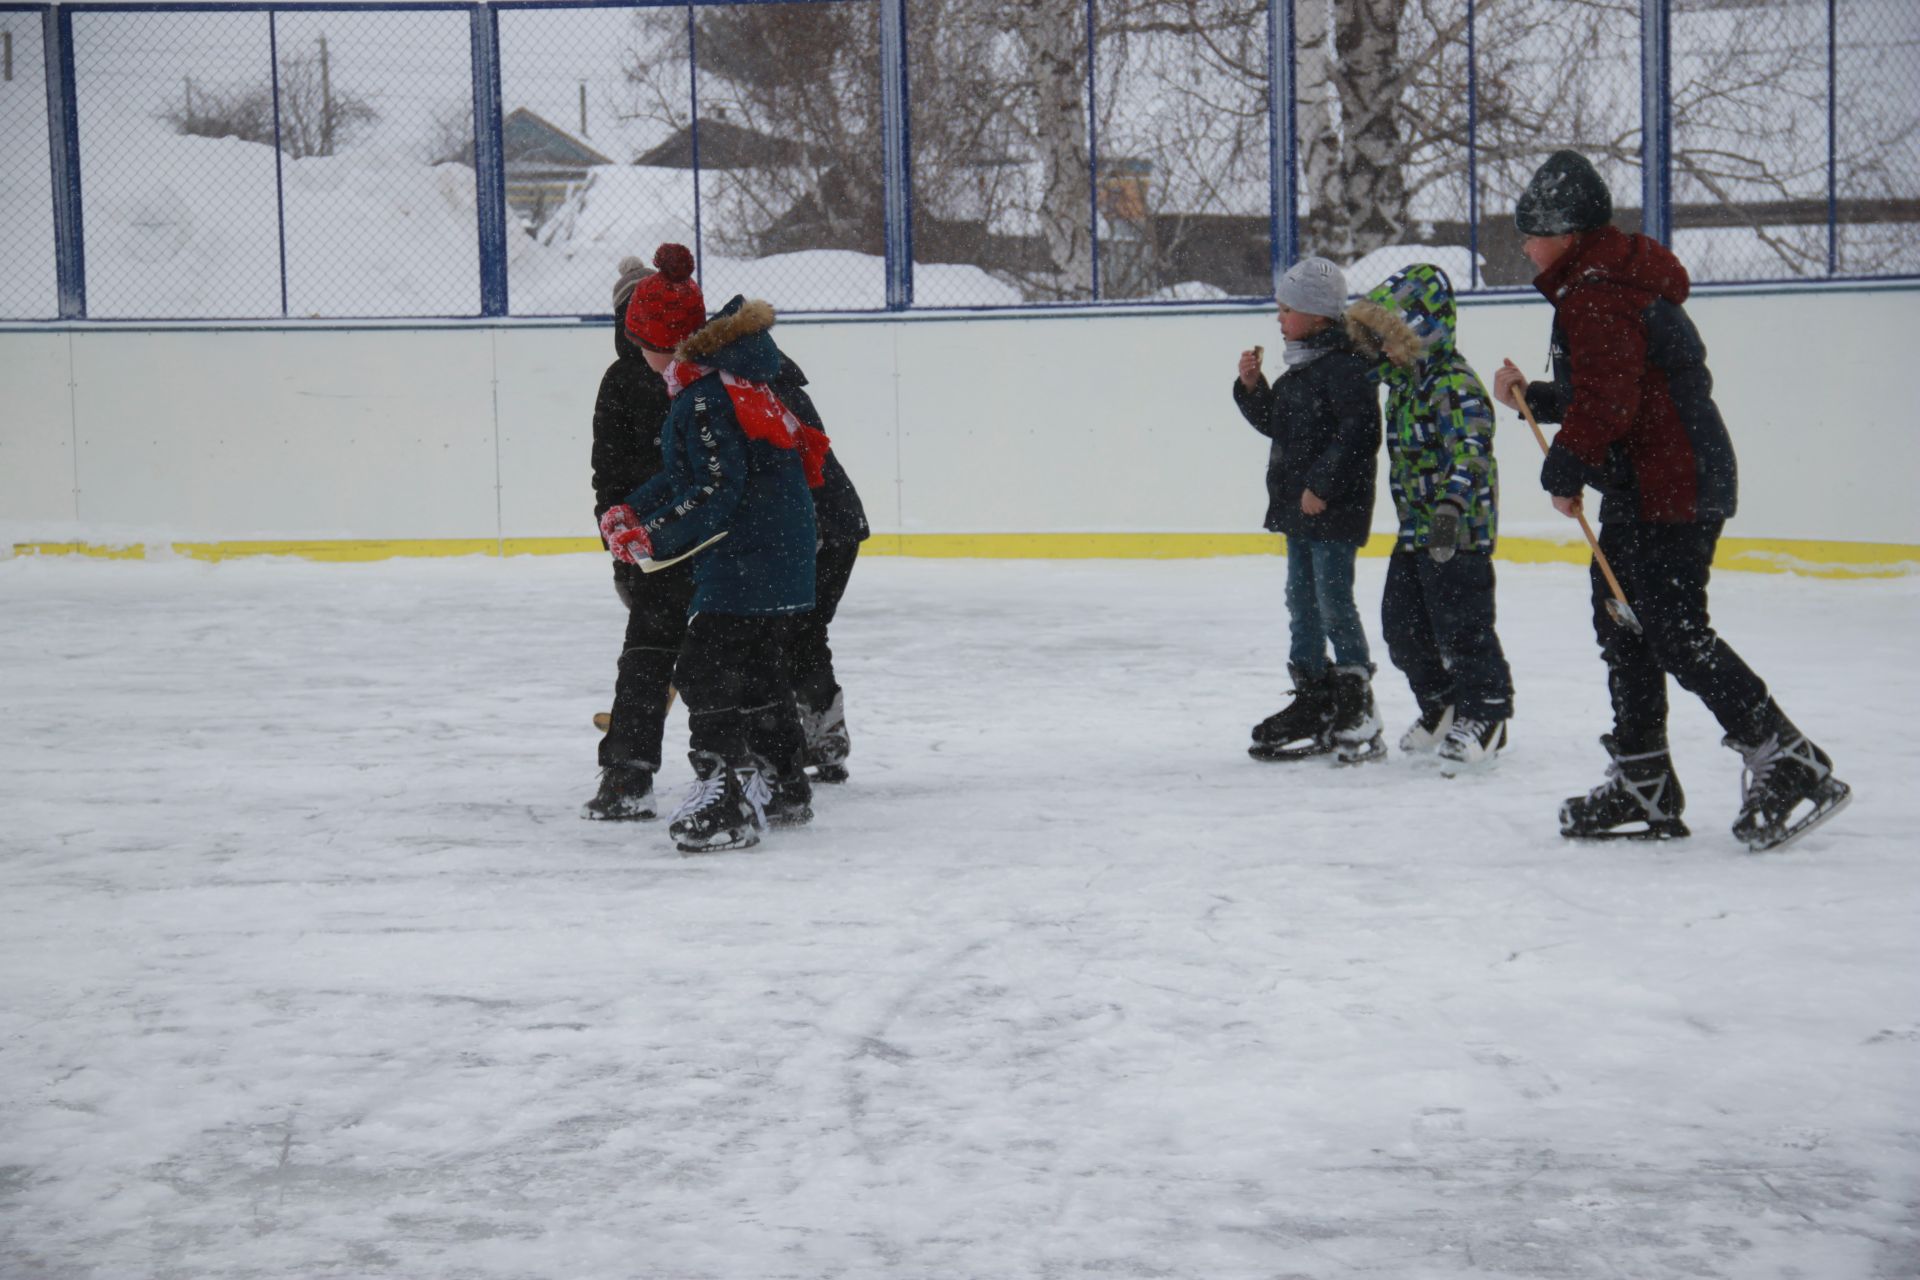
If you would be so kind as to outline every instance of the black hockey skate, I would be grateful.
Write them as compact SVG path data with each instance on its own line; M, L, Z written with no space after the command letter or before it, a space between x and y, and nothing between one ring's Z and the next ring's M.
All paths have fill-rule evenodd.
M804 702L800 703L800 717L806 739L806 764L816 782L832 784L844 783L850 778L845 762L850 752L850 737L845 720L843 691L836 689L830 702L825 708L815 711Z
M1453 725L1455 711L1451 704L1423 704L1420 718L1406 730L1399 742L1401 753L1411 755L1433 755Z
M1294 682L1292 702L1254 726L1249 754L1255 759L1269 762L1309 758L1331 754L1335 747L1331 733L1333 706L1332 677L1331 671L1308 677L1297 665L1289 664L1289 672Z
M1644 753L1623 754L1611 734L1600 738L1611 759L1606 782L1583 797L1571 797L1562 804L1559 816L1562 837L1583 840L1664 840L1688 837L1691 832L1681 819L1685 797L1666 748Z
M765 823L764 806L769 793L760 769L751 768L735 772L720 757L709 752L693 752L689 755L697 777L670 822L669 832L681 853L702 853L748 848L758 844Z
M768 780L768 797L764 803L763 812L768 827L791 827L804 825L812 820L813 814L810 804L813 792L808 776L802 768L795 768L784 774L774 775L770 770L764 775Z
M1739 751L1744 759L1741 808L1732 828L1734 836L1756 853L1780 848L1833 817L1851 801L1851 788L1833 775L1831 759L1782 717L1777 730L1757 744L1746 744L1728 736L1723 743Z
M1490 766L1499 752L1508 744L1506 720L1482 720L1470 718L1458 718L1453 722L1437 749L1441 774L1451 777Z
M1336 764L1353 765L1386 758L1387 754L1381 719L1372 693L1369 668L1355 666L1335 669L1332 678L1333 697L1330 730Z
M653 770L643 765L613 765L602 770L598 793L582 806L581 817L588 819L614 821L651 820L659 816L653 789Z

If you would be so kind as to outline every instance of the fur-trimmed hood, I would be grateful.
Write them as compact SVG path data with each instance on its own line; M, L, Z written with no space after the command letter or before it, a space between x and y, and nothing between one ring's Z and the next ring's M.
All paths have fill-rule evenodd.
M712 319L682 342L673 353L676 359L720 370L754 382L769 382L780 370L780 354L769 333L775 322L775 312L770 303L735 295Z
M1346 310L1346 326L1356 348L1371 359L1386 362L1381 375L1412 370L1417 365L1454 348L1456 325L1454 295L1450 280L1440 267L1420 262L1401 270Z

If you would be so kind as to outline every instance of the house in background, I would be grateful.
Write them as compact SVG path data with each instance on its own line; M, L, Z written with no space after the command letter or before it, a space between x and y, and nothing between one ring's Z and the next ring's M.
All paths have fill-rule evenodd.
M502 120L502 143L506 197L509 208L533 227L539 226L549 212L564 202L573 188L586 179L589 168L611 164L615 161L524 106L513 111Z

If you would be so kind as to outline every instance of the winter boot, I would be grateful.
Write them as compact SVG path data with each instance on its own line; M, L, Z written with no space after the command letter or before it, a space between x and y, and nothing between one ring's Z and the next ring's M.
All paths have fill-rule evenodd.
M800 714L806 741L806 764L813 772L814 781L835 784L847 782L849 775L845 762L850 752L850 738L845 720L843 691L836 688L830 701L823 709L816 711L803 702L800 706Z
M697 778L671 819L669 831L681 853L711 852L752 847L758 843L765 823L763 807L769 792L758 767L735 771L712 752L696 751L689 754Z
M597 794L582 807L581 816L587 819L618 821L655 819L658 815L653 789L653 770L644 765L612 765L602 770Z
M811 809L812 787L804 768L797 766L783 772L776 771L769 765L759 762L768 790L768 797L764 803L764 817L768 827L787 827L804 825L812 820L813 814Z
M1487 766L1507 743L1506 720L1483 720L1471 718L1459 718L1454 720L1437 750L1442 774L1451 777L1468 770Z
M1293 702L1260 722L1252 729L1253 746L1248 750L1252 758L1269 761L1301 758L1327 754L1333 750L1330 728L1333 703L1331 671L1310 675L1297 665L1289 664L1289 673L1293 680Z
M1610 733L1600 739L1611 758L1606 782L1583 797L1571 797L1562 804L1559 816L1562 837L1585 840L1662 840L1687 837L1691 833L1680 817L1686 800L1666 747L1643 753L1623 753Z
M1380 718L1370 685L1371 668L1363 666L1337 667L1333 673L1333 700L1330 729L1337 764L1355 764L1385 758L1387 751Z
M1741 753L1744 760L1741 809L1732 827L1734 835L1756 853L1781 847L1829 819L1851 801L1851 788L1833 775L1831 759L1781 715L1775 714L1772 730L1756 742L1746 744L1729 735L1723 742Z
M1453 725L1455 711L1451 704L1423 704L1420 717L1402 736L1398 746L1405 755L1429 755L1435 752Z

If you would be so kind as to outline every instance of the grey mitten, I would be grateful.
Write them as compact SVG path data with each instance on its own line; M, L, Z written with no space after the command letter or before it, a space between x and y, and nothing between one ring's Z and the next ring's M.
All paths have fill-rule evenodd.
M1451 503L1443 503L1435 508L1431 521L1427 545L1429 555L1436 563L1444 563L1452 558L1456 550L1459 531L1460 509Z

